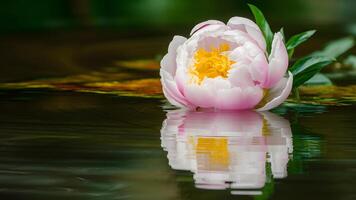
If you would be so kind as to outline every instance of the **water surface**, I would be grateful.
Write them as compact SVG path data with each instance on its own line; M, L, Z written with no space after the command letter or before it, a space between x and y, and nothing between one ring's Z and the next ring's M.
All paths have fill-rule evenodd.
M200 157L199 167L206 172L228 170L238 178L234 180L226 180L227 187L197 187L197 173L192 169L179 169L172 164L172 151L168 150L163 135L166 105L161 98L147 98L63 91L57 91L41 89L25 89L21 90L1 90L0 95L0 142L0 199L7 199L233 199L356 199L356 165L355 106L341 106L302 105L298 107L288 104L274 111L273 119L265 119L259 114L239 119L238 115L214 117L210 119L193 118L187 122L185 130L194 130L191 134L205 135L204 130L215 130L207 137L200 138L200 146L194 146ZM269 150L265 139L272 135L281 133L281 127L286 128L291 134L280 138L269 140L270 144L278 147L282 153L276 167L271 165L270 155L262 156ZM263 181L256 179L255 189L242 188L238 190L230 185L235 181L242 183L244 174L248 174L247 181L262 175ZM224 155L235 161L238 167L234 171ZM233 124L230 131L225 130L228 124ZM216 124L206 127L209 120ZM250 137L243 132L256 133ZM231 137L235 137L235 143L231 142ZM232 123L231 119L236 120L236 124ZM246 173L254 168L253 173ZM228 148L228 144L236 145ZM235 133L238 128L241 133ZM277 125L270 125L277 121ZM210 156L213 160L206 159Z

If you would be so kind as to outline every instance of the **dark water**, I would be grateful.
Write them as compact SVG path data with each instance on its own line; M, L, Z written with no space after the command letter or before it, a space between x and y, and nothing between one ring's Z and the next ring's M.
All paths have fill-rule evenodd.
M356 169L355 106L334 107L314 106L298 106L286 105L270 113L189 113L182 111L169 111L167 120L162 107L163 103L161 99L157 99L39 90L1 90L0 95L0 199L180 199L356 199Z

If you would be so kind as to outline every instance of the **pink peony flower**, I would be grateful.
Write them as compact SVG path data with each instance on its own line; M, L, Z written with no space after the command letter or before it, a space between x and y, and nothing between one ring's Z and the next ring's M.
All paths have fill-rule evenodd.
M189 39L181 36L175 36L169 45L168 52L161 61L160 77L163 88L163 92L168 101L175 106L193 109L198 108L211 108L223 110L244 110L248 109L267 110L274 108L284 102L289 95L292 89L293 77L291 73L285 77L288 66L288 55L281 32L275 33L272 44L271 53L267 56L266 43L262 33L258 26L252 21L246 18L238 17L233 17L228 21L227 25L217 20L210 20L200 23L193 28Z

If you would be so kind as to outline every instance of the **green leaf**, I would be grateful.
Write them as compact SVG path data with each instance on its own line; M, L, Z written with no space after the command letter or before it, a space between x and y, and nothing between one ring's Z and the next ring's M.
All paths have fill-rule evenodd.
M316 74L324 67L330 64L334 61L334 59L329 57L323 56L307 56L296 61L296 62L290 69L294 77L293 78L293 88L297 88L298 87L311 78Z
M356 55L350 55L342 62L346 65L350 65L353 69L356 69Z
M288 50L288 55L289 59L291 59L294 53L294 48L292 49L289 51Z
M314 75L314 76L304 83L306 85L332 85L332 81L326 76L324 74L318 73Z
M336 58L347 51L353 47L355 42L354 41L353 37L346 37L328 43L323 50L312 53L311 55L316 56L324 56Z
M295 46L296 47L310 38L316 31L315 30L311 30L309 31L303 32L293 36L287 41L286 46L288 53L290 59L294 51Z
M273 34L268 23L265 18L261 10L259 9L255 6L251 4L248 4L248 5L252 12L255 18L256 24L258 25L262 32L266 41L267 47L267 52L270 53L271 49L272 42L273 38Z

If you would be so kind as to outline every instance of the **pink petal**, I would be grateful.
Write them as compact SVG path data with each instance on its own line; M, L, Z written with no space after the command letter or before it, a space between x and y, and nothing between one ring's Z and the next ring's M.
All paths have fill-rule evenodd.
M229 29L226 25L216 24L212 24L205 26L206 27L200 29L195 32L194 33L191 38L195 37L196 38L210 36L220 36L226 31Z
M231 88L231 83L227 80L225 78L219 77L215 77L217 78L205 78L202 83L203 87L207 87L208 88L215 92L219 90L220 89L227 89Z
M187 83L187 79L185 69L181 68L178 68L176 72L176 76L174 78L175 81L179 90L183 96L185 93L184 89L185 85L186 81Z
M235 49L230 53L229 58L232 60L236 61L236 65L241 65L243 64L248 66L249 72L251 75L252 80L257 84L261 84L264 83L267 77L268 69L268 63L266 58L264 52L260 50L257 46L250 42L246 42L246 45L240 46Z
M175 76L177 65L176 61L177 53L177 48L181 45L187 40L185 37L179 36L174 36L173 40L170 43L168 48L168 52L163 58L161 61L161 67L160 71L162 87L163 87L163 92L168 101L173 105L180 107L188 106L189 105L187 101L186 101L184 97L178 89L176 84L173 78Z
M185 107L185 106L177 101L173 95L171 95L171 93L165 88L167 87L163 87L162 90L164 95L168 101L169 103L173 105L181 108Z
M217 20L209 20L202 22L193 27L193 29L191 31L190 35L192 35L199 30L210 25L226 25L222 22Z
M196 106L204 108L214 108L215 106L216 92L221 89L226 89L231 87L231 86L230 82L222 78L218 77L216 78L205 78L201 84L199 85L194 83L190 83L185 85L185 96L188 101Z
M198 107L207 108L214 108L216 103L217 90L218 91L222 89L227 89L231 88L231 85L229 81L220 77L215 77L217 78L205 78L200 85L193 83L189 83L185 84L185 91L184 95L187 100L188 101L192 104Z
M284 102L288 97L291 91L293 82L293 76L291 72L289 72L289 78L284 78L279 81L275 87L271 88L271 89L267 98L268 102L262 107L255 110L259 111L263 111L272 109L278 106Z
M235 29L246 32L258 45L264 52L266 48L266 43L263 35L261 31L258 26L254 22L249 19L241 17L233 17L228 21L227 25L233 29Z
M261 53L255 57L250 64L250 72L253 79L257 84L265 82L266 78L267 78L268 68L268 63L266 58L264 54L262 53Z
M186 100L185 98L178 89L176 83L173 79L171 75L167 72L165 70L161 70L160 73L161 77L161 81L163 89L164 94L168 101L173 105L180 107L189 106L189 104Z
M204 108L210 108L214 107L215 103L215 97L214 92L212 89L205 86L194 84L189 84L185 86L185 96L189 102L191 102L193 105L198 106Z
M261 29L256 29L252 27L248 26L245 26L247 32L257 43L260 48L264 51L266 50L266 44L265 39L263 35L260 30Z
M174 36L172 40L169 45L168 49L168 53L164 56L160 63L161 69L165 70L166 71L172 76L173 76L174 78L177 65L176 61L177 53L177 48L187 40L185 37L179 36Z
M245 46L240 46L236 48L229 54L229 58L237 63L241 63L242 61L244 64L248 64L250 63L252 58L248 55L248 53L244 47Z
M237 63L237 64L234 65L239 65L230 70L228 78L232 86L239 87L250 87L255 85L250 73L247 65Z
M218 34L216 35L213 34L213 36L209 33L205 34L201 34L201 36L198 41L197 46L196 48L200 49L201 48L205 49L207 51L211 51L212 49L210 48L215 48L220 46L222 44L228 44L231 50L237 47L237 45L233 37L229 36L221 35L223 34L222 31L220 36L220 33L216 33ZM195 48L194 51L195 53ZM189 42L191 42L190 40Z
M241 110L250 109L256 106L261 100L263 96L263 92L261 88L257 87L249 87L245 88L233 87L235 88L227 89L222 89L217 91L215 108L225 110Z
M269 66L268 75L266 80L263 84L264 89L265 88L270 88L272 87L280 81L283 77L288 67L288 54L285 46L283 41L283 37L281 33L279 32L274 35L274 38L272 44L272 48L271 53L269 57Z
M255 43L249 34L244 31L238 30L239 29L235 29L233 30L227 30L224 32L224 36L226 37L230 37L238 46L243 45L247 42L251 42ZM257 43L256 45L258 46Z
M246 64L250 64L257 56L264 55L264 51L260 50L258 46L252 42L248 41L246 41L241 45L232 50L230 54L229 53L229 58L234 61L238 63L244 62L242 63ZM267 61L265 58L265 65L267 65ZM258 57L259 60L262 60L263 58Z

